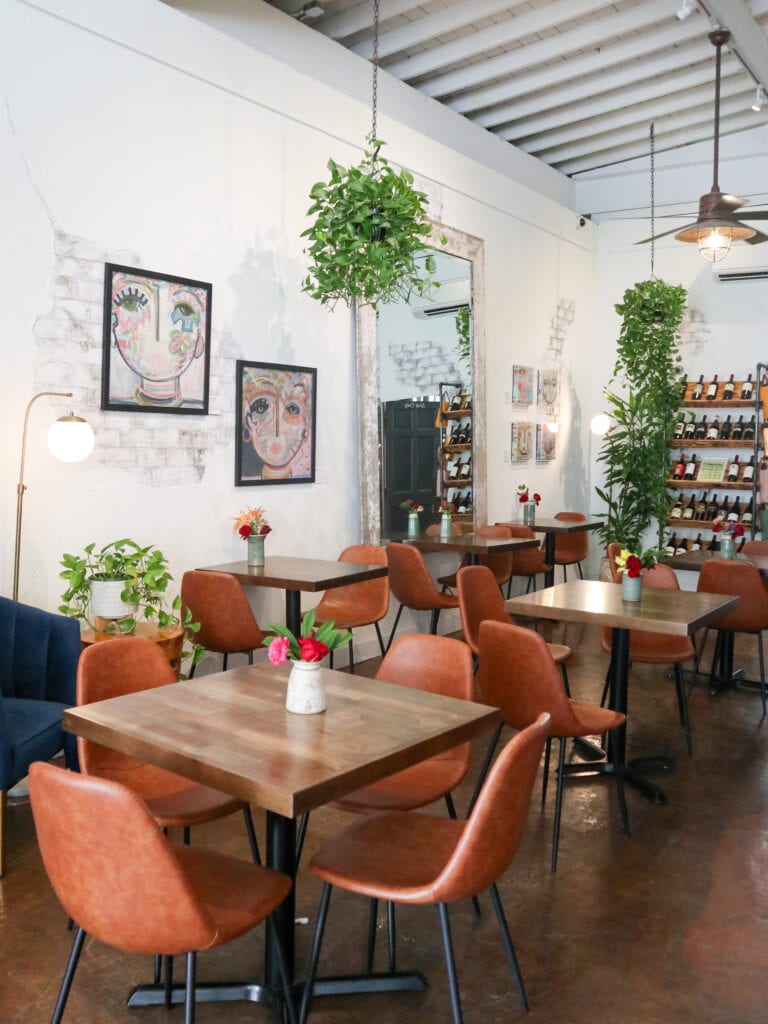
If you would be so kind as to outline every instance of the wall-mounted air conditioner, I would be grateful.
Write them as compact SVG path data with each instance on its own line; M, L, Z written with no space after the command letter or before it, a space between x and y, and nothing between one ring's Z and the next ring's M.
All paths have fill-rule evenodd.
M447 281L438 288L434 289L429 296L411 296L410 305L413 315L418 318L428 318L453 314L470 303L470 285L468 280L461 280L457 281Z
M718 283L723 284L763 281L768 280L768 265L764 263L758 265L755 260L756 253L749 247L740 247L731 251L721 263L713 264L713 276Z

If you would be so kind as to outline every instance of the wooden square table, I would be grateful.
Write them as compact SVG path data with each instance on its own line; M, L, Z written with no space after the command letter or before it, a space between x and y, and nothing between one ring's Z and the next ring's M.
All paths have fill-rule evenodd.
M315 593L347 585L370 580L387 575L387 566L312 559L300 557L268 556L265 560L265 565L259 567L249 566L245 561L202 567L202 571L214 571L230 573L243 585L285 589L285 610L286 626L297 636L300 630L301 610L301 591Z
M509 614L560 621L582 622L612 628L611 673L611 708L627 714L627 697L630 630L636 630L683 636L692 634L718 616L733 609L738 603L739 597L654 588L644 588L640 602L629 602L622 599L621 585L599 581L574 580L505 601L505 607ZM615 731L615 756L619 765L624 766L625 780L643 793L655 803L665 803L665 793L636 771L625 766L626 729L625 725ZM605 762L583 765L584 772L615 771L614 765Z
M459 534L448 537L419 535L415 536L401 535L393 536L389 539L409 544L424 553L432 553L442 551L451 551L466 555L468 564L478 564L480 556L536 547L538 542L534 539L510 537L506 538L485 537L474 534Z
M555 575L555 552L556 534L561 533L569 533L590 531L598 528L602 525L600 521L594 520L574 521L562 520L554 518L540 518L536 516L535 522L530 527L536 533L541 533L545 534L544 549L544 562L552 568L545 572L545 587L550 587L554 585Z
M267 859L270 866L295 878L295 817L481 734L500 720L496 708L326 669L327 711L307 716L286 712L285 703L289 665L277 667L267 664L244 667L70 709L63 713L64 729L267 809ZM212 1002L238 1000L273 1003L280 986L276 955L267 931L266 987L240 981L198 986L198 1000ZM373 974L317 980L315 994L422 988L426 985L419 974ZM293 889L274 916L293 979L295 897ZM131 1006L163 1003L163 986L139 986L130 997ZM174 989L174 1002L183 1001L183 985Z

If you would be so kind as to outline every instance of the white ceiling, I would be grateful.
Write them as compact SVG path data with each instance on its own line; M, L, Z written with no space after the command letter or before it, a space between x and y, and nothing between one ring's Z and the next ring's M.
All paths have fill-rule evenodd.
M768 107L759 114L750 109L758 81L768 89L768 0L696 0L696 10L683 21L675 16L683 0L441 0L381 0L380 63L387 72L497 136L572 177L648 154L648 127L653 121L659 153L713 137L715 51L707 36L714 20L732 32L732 52L723 50L721 135L743 131L767 124ZM301 18L306 25L368 60L372 52L373 0L317 0L317 5L301 0L268 0L270 5L294 17L306 8L320 5L322 15Z

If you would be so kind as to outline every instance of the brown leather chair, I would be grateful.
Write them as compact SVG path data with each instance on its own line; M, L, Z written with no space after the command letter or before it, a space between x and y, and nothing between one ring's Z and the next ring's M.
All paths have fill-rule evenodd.
M694 659L697 654L691 636L674 636L658 633L633 630L630 634L629 659L631 663L663 665L672 665L674 670L679 716L684 729L688 751L692 754L692 741L687 698L681 669L682 663ZM680 591L677 575L670 567L657 564L653 569L643 574L643 587ZM601 644L604 651L610 655L612 646L612 630L606 627L602 630ZM608 549L609 562L615 571L615 557L621 549L619 544L609 544ZM610 683L610 667L601 699L601 706L605 704ZM616 582L620 584L620 574L616 572L617 578Z
M302 1024L306 1020L333 885L371 898L406 904L436 904L440 915L454 1024L461 1024L460 1000L450 933L448 906L488 888L521 1005L528 1010L521 974L495 883L509 865L520 842L548 724L547 716L542 714L536 722L513 738L499 756L468 821L446 819L415 812L394 812L366 815L330 840L312 859L309 870L324 883L300 1016Z
M63 907L78 926L51 1023L60 1023L86 934L113 947L135 953L160 953L167 957L186 953L185 1024L194 1024L196 953L225 943L245 933L270 916L290 892L291 880L286 875L211 851L169 844L143 802L131 789L116 782L74 773L37 761L30 768L30 797L41 855L48 877ZM290 1021L295 1021L284 955L274 926L272 930Z
M606 551L611 578L614 583L621 583L621 574L616 565L616 560L622 549L622 545L617 542L610 542L607 546Z
M400 603L387 646L387 650L391 646L403 607L415 610L431 612L430 634L436 634L440 610L458 607L458 598L449 594L443 594L438 591L421 553L413 546L397 542L390 542L387 546L388 575L390 591Z
M507 587L507 597L510 597L513 577L523 577L527 578L526 593L536 589L536 576L549 571L552 567L545 563L541 546L513 552L512 572ZM535 533L529 526L517 523L502 524L509 528L513 537L525 539L535 539Z
M379 623L387 614L389 603L389 584L386 576L381 578L340 587L326 592L315 609L316 622L333 621L338 628L348 630L374 624L382 656L385 651ZM388 564L385 548L375 545L357 545L344 548L337 561L384 566ZM349 646L350 669L354 673L354 654L352 640ZM331 651L329 667L333 667L333 651Z
M749 540L751 541L746 541L741 549L741 553L745 555L768 556L768 540Z
M554 819L551 870L556 871L565 766L566 739L608 732L609 757L614 747L612 731L625 723L624 714L568 698L565 693L555 664L542 637L533 630L486 620L480 627L480 659L477 681L482 700L499 708L505 723L515 729L527 728L543 711L550 715L545 756L542 801L545 801L551 742L553 736L559 739L559 754ZM623 767L616 765L615 777L619 802L625 832L629 835L629 824L623 785Z
M589 535L586 531L571 533L555 534L555 565L563 566L563 578L567 581L567 565L576 564L580 579L584 579L581 563L587 556ZM564 511L556 514L554 518L558 520L572 522L583 522L587 520L587 516L581 513Z
M474 528L471 523L453 521L451 525L451 535L454 536L469 534L473 532ZM425 536L433 537L441 535L441 523L435 523L428 526L425 531Z
M200 629L194 640L207 650L223 654L223 670L227 670L228 654L247 653L249 664L253 664L253 651L261 647L264 641L270 634L260 629L242 587L235 577L228 573L210 571L192 570L184 573L181 586L182 605L191 611L193 621L200 622ZM193 664L188 677L193 678L195 668Z
M725 595L738 595L739 602L736 608L711 622L705 632L699 656L700 657L710 628L716 629L718 633L709 679L714 680L716 667L722 676L732 660L733 638L735 633L755 634L757 638L763 718L766 714L766 685L762 633L768 629L768 591L759 571L751 562L713 558L703 563L697 590L701 592Z
M250 808L247 803L211 788L78 736L77 749L81 773L119 782L127 786L143 800L161 828L182 827L187 841L191 826L219 819L242 809L254 863L261 863ZM83 651L78 666L76 689L77 706L166 685L190 685L178 683L174 672L161 649L146 637L122 637L96 644Z
M509 583L511 579L514 551L509 551L479 555L479 564L488 567L495 577L498 587L502 588L505 583ZM478 527L474 533L479 537L507 540L513 536L511 529L504 524L486 524ZM456 573L439 578L438 581L444 589L455 591L456 585ZM460 568L468 564L466 555Z

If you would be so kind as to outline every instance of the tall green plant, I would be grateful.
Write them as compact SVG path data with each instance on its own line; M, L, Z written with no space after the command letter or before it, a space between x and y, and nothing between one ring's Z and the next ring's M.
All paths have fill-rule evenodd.
M605 545L615 540L634 551L640 550L642 536L652 525L657 524L659 548L663 540L663 525L667 515L669 500L666 484L669 466L668 441L672 434L685 380L677 340L686 301L686 289L656 279L638 283L624 293L623 301L614 307L623 319L617 346L617 357L610 385L618 385L621 390L606 390L605 394L615 424L605 436L597 462L605 466L604 487L595 490L606 505L606 511L598 516L605 521L598 531Z

